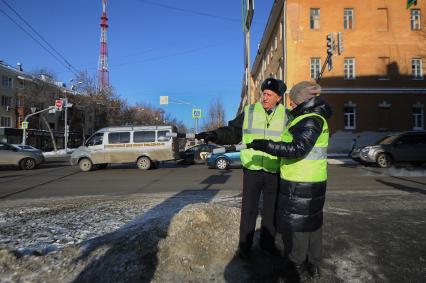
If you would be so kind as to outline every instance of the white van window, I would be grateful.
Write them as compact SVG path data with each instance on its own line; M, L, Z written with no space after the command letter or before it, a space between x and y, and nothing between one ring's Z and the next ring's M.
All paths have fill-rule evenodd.
M172 138L167 136L166 137L166 133L169 133L169 131L158 131L157 134L157 140L158 142L168 141Z
M98 133L94 135L86 142L86 146L90 146L101 145L103 142L103 133Z
M130 132L117 132L115 133L109 133L108 137L109 143L110 144L130 143Z
M155 142L155 131L135 131L134 134L133 138L134 142Z

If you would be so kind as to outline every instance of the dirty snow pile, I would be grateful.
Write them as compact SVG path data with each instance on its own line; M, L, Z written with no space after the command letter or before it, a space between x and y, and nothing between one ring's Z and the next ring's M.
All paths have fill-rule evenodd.
M58 203L49 208L23 208L6 210L0 209L0 282L127 282L204 281L216 277L223 281L223 269L232 258L238 242L239 208L218 203L203 203L187 204L183 198L181 205L170 207L154 197L149 204L145 203L143 208L136 200L111 200L106 202L98 200L82 200L68 206ZM10 223L19 224L19 220L21 225L13 228ZM37 221L41 214L45 221ZM63 210L58 214L59 206Z

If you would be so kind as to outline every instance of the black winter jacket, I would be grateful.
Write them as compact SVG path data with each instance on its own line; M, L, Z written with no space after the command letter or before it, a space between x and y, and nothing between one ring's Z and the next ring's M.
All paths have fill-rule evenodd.
M277 230L281 232L287 231L306 232L313 232L322 226L323 220L323 214L322 210L325 201L326 181L322 182L294 182L281 179L279 193L277 202L276 219ZM306 117L288 130L293 137L293 142L277 142L269 141L266 151L269 154L288 159L295 159L304 157L311 151L322 131L323 124L323 120L317 117ZM291 111L292 116L295 118L303 114L314 113L318 114L327 119L331 116L331 107L320 97L315 97L301 104Z

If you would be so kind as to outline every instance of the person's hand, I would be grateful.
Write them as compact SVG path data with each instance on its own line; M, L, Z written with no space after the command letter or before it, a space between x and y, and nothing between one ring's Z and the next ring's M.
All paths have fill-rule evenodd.
M266 151L269 141L264 139L256 139L251 142L252 143L247 144L247 148L250 148L261 151L266 152Z
M201 140L199 139L203 139L207 144L209 141L214 142L217 140L217 134L213 131L208 131L206 132L202 132L198 134L195 135L195 138Z

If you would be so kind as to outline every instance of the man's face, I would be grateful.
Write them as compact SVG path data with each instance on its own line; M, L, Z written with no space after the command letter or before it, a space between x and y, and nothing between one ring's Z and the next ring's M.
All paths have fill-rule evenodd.
M267 110L274 108L276 104L280 102L282 98L282 97L270 90L266 89L263 91L262 102L263 108Z

